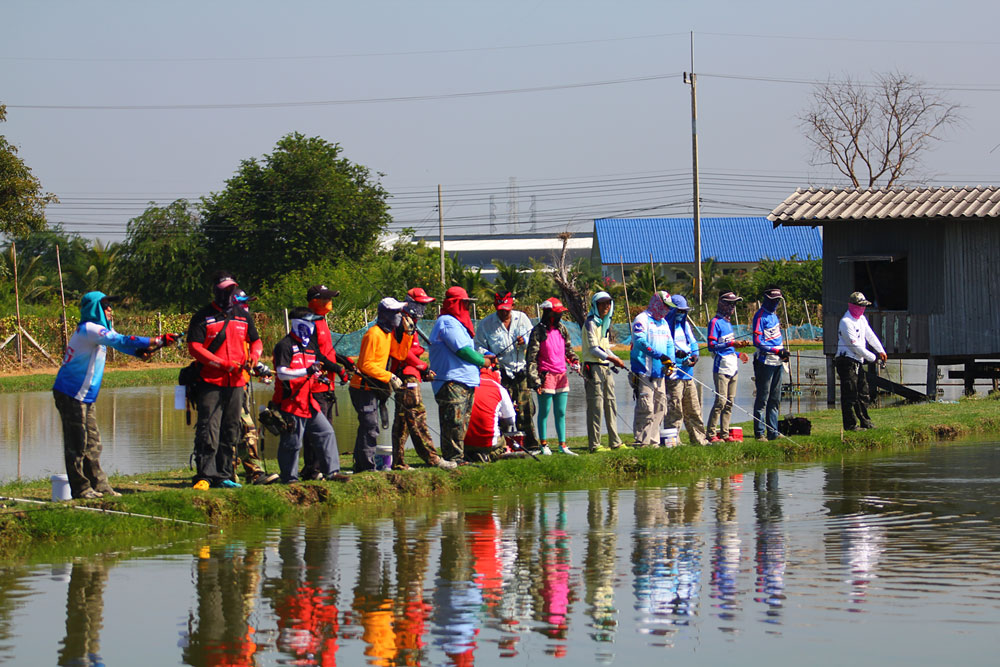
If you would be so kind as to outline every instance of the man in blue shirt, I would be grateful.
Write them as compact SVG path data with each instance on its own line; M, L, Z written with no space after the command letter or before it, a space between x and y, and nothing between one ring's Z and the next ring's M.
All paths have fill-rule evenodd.
M713 377L716 397L706 427L710 443L730 441L729 430L731 415L736 393L739 359L736 348L745 347L750 342L736 340L730 319L735 311L736 304L744 300L731 291L727 291L719 295L716 314L709 323L707 330L708 349L714 354L713 369Z
M776 312L777 306L783 298L782 292L777 286L771 285L763 290L761 307L755 314L752 321L753 343L757 350L754 359L754 369L756 392L754 407L754 432L757 440L769 440L778 439L778 422L783 362L789 358L789 354L783 343L779 318Z
M473 403L475 389L480 383L479 368L490 364L494 355L485 356L475 349L473 328L468 305L473 301L463 287L453 286L446 291L441 310L429 337L430 343L429 356L430 366L435 375L432 386L439 409L439 420L441 435L441 452L444 459L460 464L464 461L464 439Z
M103 377L107 346L133 356L148 355L152 350L175 343L178 337L174 333L153 337L124 336L111 329L109 323L112 312L111 302L116 299L97 291L85 293L80 302L81 320L67 344L62 365L57 373L53 389L54 400L62 422L64 442L64 454L69 484L73 498L93 499L106 495L117 496L121 495L112 488L100 464L102 446L96 422L96 402Z
M693 368L700 358L698 343L688 319L689 307L685 297L675 293L671 298L671 307L666 318L674 345L676 367L666 380L666 388L668 399L668 409L665 421L666 428L678 428L684 422L691 445L708 445L701 412L701 400L693 378Z

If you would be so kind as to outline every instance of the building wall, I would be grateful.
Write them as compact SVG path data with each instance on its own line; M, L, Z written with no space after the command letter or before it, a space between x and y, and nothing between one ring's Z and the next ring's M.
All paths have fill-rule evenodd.
M993 356L1000 355L1000 238L1000 225L995 221L977 219L950 226L940 253L942 257L940 281L942 285L941 299L945 305L931 320L931 344L936 354Z

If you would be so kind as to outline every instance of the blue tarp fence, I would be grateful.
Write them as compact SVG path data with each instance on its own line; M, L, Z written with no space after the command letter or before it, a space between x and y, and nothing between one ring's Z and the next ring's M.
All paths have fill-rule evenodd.
M364 334L374 323L356 331L344 334L333 333L332 337L337 353L355 356L359 353L361 340ZM785 339L790 340L814 340L821 339L823 334L823 328L810 325L802 325L784 328L782 332ZM613 325L617 344L627 345L631 344L631 334L629 325L622 323ZM578 347L582 344L581 329L575 322L565 322L568 331L573 345ZM751 331L749 325L736 325L734 330L738 340L751 340ZM429 335L434 325L434 320L423 320L417 325L425 334ZM697 339L703 343L707 342L706 327L693 327ZM474 326L478 326L478 321L473 321Z

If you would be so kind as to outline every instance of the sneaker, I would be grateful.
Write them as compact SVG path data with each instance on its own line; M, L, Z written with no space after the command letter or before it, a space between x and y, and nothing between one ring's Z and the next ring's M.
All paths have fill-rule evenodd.
M95 499L100 498L104 495L102 493L97 491L92 488L88 488L78 496L78 499Z
M202 491L210 489L210 483L206 480L199 480L194 484L192 488L196 490Z
M591 453L603 452L610 451L611 448L601 445L595 446L597 447L588 448L588 452Z
M876 428L873 422L869 421L865 421L860 424L863 429L872 429Z
M221 481L219 485L222 488L230 488L228 489L242 488L242 484L233 481L228 479Z
M349 482L351 479L351 477L338 471L326 476L327 481L344 482Z
M552 451L551 450L547 445L543 445L538 452L542 455L546 456L550 456L552 455Z
M567 445L563 443L559 445L559 451L564 454L573 456L577 456L579 455L569 449Z
M450 461L446 459L441 458L433 465L436 467L445 470L452 470L457 468L458 466L454 461Z
M725 441L723 439L723 438L718 437L718 435L714 434L709 438L708 442L712 444Z
M267 485L275 483L280 479L280 475L276 473L269 474L261 472L254 476L251 483L254 485Z
M854 426L846 427L844 429L845 431L849 431L853 432L865 430L864 427L856 425L852 425Z

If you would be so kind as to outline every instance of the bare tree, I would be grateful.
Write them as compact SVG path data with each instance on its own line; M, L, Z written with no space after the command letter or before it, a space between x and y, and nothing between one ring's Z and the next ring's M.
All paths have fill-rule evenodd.
M854 187L887 187L903 183L908 176L914 176L923 154L948 128L962 121L961 106L954 104L906 73L875 73L875 83L869 84L849 79L838 81L831 80L814 88L812 106L798 118L814 151L813 165L831 164L851 180Z
M588 310L585 304L584 289L578 284L582 273L567 258L569 239L573 237L571 232L561 232L558 236L562 243L561 251L558 256L553 257L554 261L552 277L561 294L563 304L568 308L573 321L582 326Z

